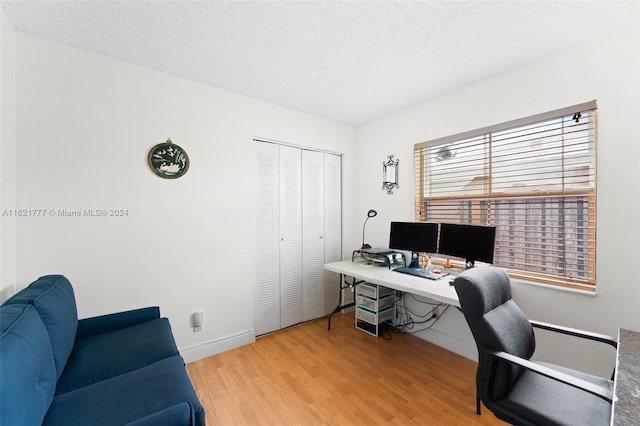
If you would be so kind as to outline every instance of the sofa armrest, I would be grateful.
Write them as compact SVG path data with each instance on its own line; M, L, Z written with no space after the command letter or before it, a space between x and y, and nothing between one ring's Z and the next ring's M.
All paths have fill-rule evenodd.
M126 426L155 426L159 425L168 426L193 426L195 421L194 422L193 410L191 406L187 401L142 418L136 421L127 424Z
M78 326L75 340L79 340L91 336L114 331L160 318L160 314L159 307L156 306L115 313L99 316L82 319L78 321Z

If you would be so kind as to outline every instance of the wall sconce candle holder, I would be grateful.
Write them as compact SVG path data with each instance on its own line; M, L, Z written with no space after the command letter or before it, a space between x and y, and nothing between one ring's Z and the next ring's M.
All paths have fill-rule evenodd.
M394 155L389 155L387 161L382 163L383 165L383 184L382 189L385 189L389 195L393 194L393 188L399 188L398 181L398 167L399 159L393 160Z

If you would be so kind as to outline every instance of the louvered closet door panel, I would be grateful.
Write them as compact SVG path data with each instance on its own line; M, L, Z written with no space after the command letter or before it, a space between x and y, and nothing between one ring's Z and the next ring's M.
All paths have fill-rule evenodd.
M279 196L279 169L278 146L274 144L255 142L256 160L257 216L256 235L256 281L254 289L254 326L256 334L260 335L280 329L280 267Z
M324 154L320 152L302 150L302 206L303 218L303 248L302 252L303 264L303 320L306 321L324 316L324 190Z
M342 215L341 202L341 156L330 154L324 154L324 174L325 190L324 192L325 204L324 237L324 263L342 260L342 232L341 219ZM339 302L339 274L325 270L324 281L324 314L330 314Z
M285 146L280 146L280 266L281 328L302 322L302 225L301 202L301 149Z

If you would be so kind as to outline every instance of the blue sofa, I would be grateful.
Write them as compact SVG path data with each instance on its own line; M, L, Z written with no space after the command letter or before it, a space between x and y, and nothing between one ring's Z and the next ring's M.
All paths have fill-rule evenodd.
M0 424L13 426L32 425L133 425L137 426L160 425L205 425L205 412L196 395L176 346L168 320L160 317L159 307L152 307L78 320L74 291L69 281L63 275L49 275L40 278L12 297L0 306Z

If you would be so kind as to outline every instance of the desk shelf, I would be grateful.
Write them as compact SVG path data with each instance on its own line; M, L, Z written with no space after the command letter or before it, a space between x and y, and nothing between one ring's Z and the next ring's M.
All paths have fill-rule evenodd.
M370 264L373 264L381 266L386 266L388 270L393 266L407 266L406 259L403 253L397 252L391 250L383 254L370 253L365 249L355 249L352 254L352 262L363 260Z
M356 292L353 302L344 303L343 294L347 290L355 291L361 284L372 285L379 285L397 292L409 293L431 299L443 303L458 307L461 306L454 286L449 285L447 278L433 281L398 273L390 269L369 264L361 260L354 261L349 260L326 263L323 269L340 274L339 301L338 305L328 317L327 328L331 331L331 321L332 315L347 308L355 306L357 301ZM453 278L457 271L448 271L452 274L448 278ZM377 293L372 299L379 299ZM373 332L377 332L377 325Z
M395 294L395 290L369 283L360 283L356 288L355 303L356 301L355 318L355 327L363 331L376 337L380 335L380 324L389 321L393 322L395 318L395 303L396 299Z

